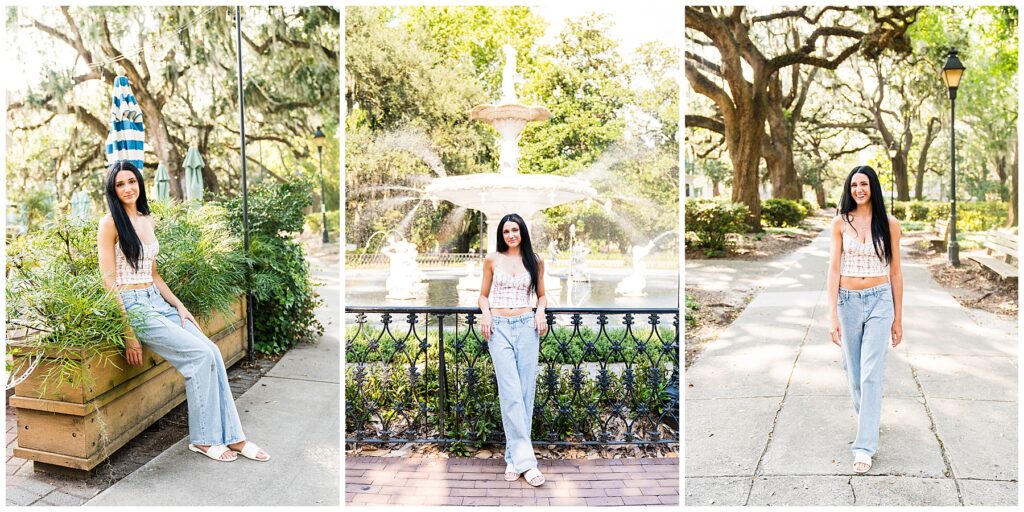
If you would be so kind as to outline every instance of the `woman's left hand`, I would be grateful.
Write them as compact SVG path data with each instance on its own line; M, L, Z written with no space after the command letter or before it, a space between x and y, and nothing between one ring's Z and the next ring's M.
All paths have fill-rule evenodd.
M543 313L537 313L535 317L536 328L539 336L543 337L548 331L548 326L547 321Z
M893 322L891 330L892 347L894 348L900 344L902 340L902 328L901 321L897 321L899 320Z
M176 308L181 319L181 324L184 329L185 325L185 321L191 321L198 328L198 323L194 317L187 309L184 305L180 305Z

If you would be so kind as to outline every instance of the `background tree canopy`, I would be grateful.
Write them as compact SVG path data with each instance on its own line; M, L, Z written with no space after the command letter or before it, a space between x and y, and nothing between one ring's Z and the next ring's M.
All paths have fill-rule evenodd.
M957 97L957 194L960 199L1008 201L1009 223L1016 224L1017 154L1017 8L1009 6L965 7L829 7L756 9L737 7L687 7L686 14L687 37L692 43L686 59L686 79L694 92L687 107L688 158L697 160L693 168L716 187L724 182L720 166L702 163L709 159L727 162L732 171L728 180L733 200L746 204L755 222L760 211L759 187L768 180L772 197L800 198L808 186L820 205L836 199L836 189L853 165L875 165L887 190L892 182L897 200L948 199L949 163L949 98L940 73L950 47L955 47L967 69Z
M469 120L468 111L475 105L495 102L499 96L505 43L517 49L517 71L523 78L516 89L521 103L543 105L553 113L549 122L529 124L521 138L520 172L572 175L590 180L603 199L551 208L544 213L545 225L530 227L545 244L548 238L567 240L570 223L591 242L612 241L624 251L631 245L676 228L678 207L678 50L662 42L650 42L624 58L619 43L607 34L613 20L595 13L569 20L554 42L542 42L546 22L527 7L433 7L379 8L351 7L346 10L346 238L362 250L374 232L396 230L425 250L471 251L479 247L480 215L442 202L434 204L421 193L431 177L497 171L498 151L494 129Z
M44 183L56 180L58 206L66 209L71 193L80 189L88 191L95 205L103 205L102 187L106 162L103 145L109 130L110 91L114 76L127 74L143 111L146 131L145 177L151 180L159 162L165 165L171 176L171 196L181 198L183 185L183 159L189 146L196 146L205 158L204 183L207 192L232 195L239 191L241 166L238 121L234 8L217 7L11 7L6 10L7 52L16 52L26 81L9 85L7 191L14 201L23 201ZM311 180L317 177L316 149L309 143L318 125L329 135L323 152L328 209L338 208L338 98L340 15L331 7L242 7L243 55L248 171L251 180L291 181L302 175ZM57 148L56 162L51 155L51 148Z

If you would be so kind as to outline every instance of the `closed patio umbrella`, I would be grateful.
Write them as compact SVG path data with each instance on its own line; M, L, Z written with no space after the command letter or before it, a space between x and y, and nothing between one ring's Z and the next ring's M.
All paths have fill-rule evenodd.
M144 129L142 113L126 76L120 75L115 78L112 93L112 101L110 121L111 128L106 141L106 151L108 164L121 160L127 160L138 168L141 173L143 166L144 140Z
M170 180L169 174L164 165L160 162L156 172L154 181L155 185L154 190L155 190L154 194L155 199L163 201L168 201L170 198L170 190L169 186Z
M203 199L203 184L202 169L205 163L199 151L194 147L190 147L183 163L186 171L186 195L189 200L197 199L201 202Z

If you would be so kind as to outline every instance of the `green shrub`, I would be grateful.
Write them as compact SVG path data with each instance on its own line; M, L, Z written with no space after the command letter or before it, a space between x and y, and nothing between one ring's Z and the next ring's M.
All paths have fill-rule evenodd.
M928 204L922 201L913 201L908 204L909 220L916 221L926 221L928 217L929 208Z
M258 352L268 354L280 354L301 341L313 341L323 334L323 327L315 318L315 309L321 302L310 281L309 270L302 247L292 239L294 234L302 230L305 219L302 210L312 203L311 185L299 182L273 183L268 182L249 188L249 209L251 260L250 264L255 347ZM240 237L242 232L242 206L240 197L221 200L228 212L228 217L232 230Z
M696 238L696 246L715 251L724 251L727 244L729 234L747 232L750 228L747 223L749 209L743 204L723 201L702 199L691 199L686 201L685 216L685 230Z
M899 220L907 220L907 211L908 213L907 203L896 201L890 208L890 212Z
M78 385L89 381L90 375L72 355L76 352L98 357L106 364L116 365L114 357L124 349L123 335L129 324L114 294L104 288L98 265L97 222L58 218L52 223L13 240L8 246L9 277L6 283L7 315L10 325L28 328L41 334L24 339L27 346L19 349L23 352L47 351L57 361L43 376L42 387L60 381ZM243 291L244 260L223 219L224 211L208 205L192 210L182 207L164 208L154 203L153 213L157 221L157 234L161 247L157 265L161 275L189 310L198 318L205 318L214 312L227 310Z
M798 226L800 222L806 218L808 214L808 210L797 201L789 199L784 199L774 198L763 201L762 206L761 217L763 222L770 227Z
M316 233L320 233L322 230L322 221L323 215L319 212L305 215L305 226L307 231ZM327 211L326 213L328 228L328 232L338 232L340 229L340 210L335 210L333 211Z
M805 198L798 199L798 203L804 207L808 216L814 213L819 209L811 201Z
M825 203L825 208L827 209L834 210L837 208L837 204L835 201L831 201L827 200Z

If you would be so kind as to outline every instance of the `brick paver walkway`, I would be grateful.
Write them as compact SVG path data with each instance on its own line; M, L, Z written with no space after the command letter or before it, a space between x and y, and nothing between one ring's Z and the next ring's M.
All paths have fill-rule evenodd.
M677 458L642 459L540 460L540 468L548 481L539 488L533 488L521 478L514 483L502 480L505 464L502 459L398 459L374 457L345 457L346 505L478 505L501 506L512 505L553 506L576 505L583 506L606 505L679 505L679 467Z

